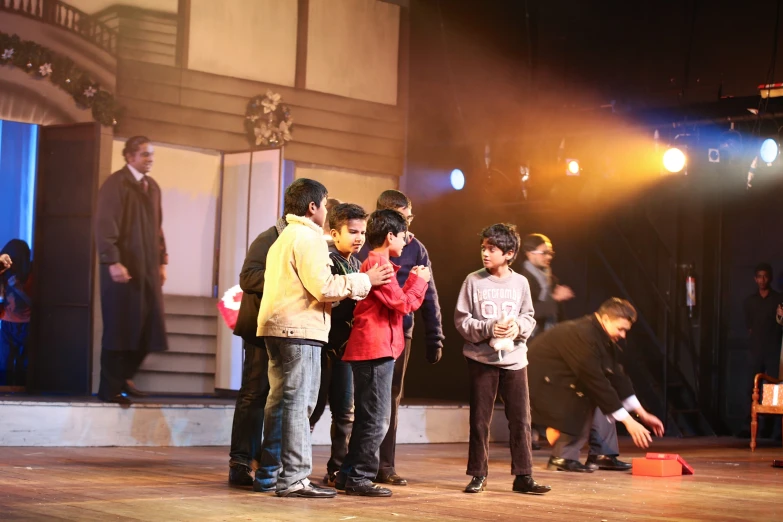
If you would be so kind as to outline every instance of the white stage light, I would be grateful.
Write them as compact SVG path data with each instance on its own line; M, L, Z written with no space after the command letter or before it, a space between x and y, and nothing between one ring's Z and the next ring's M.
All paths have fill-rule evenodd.
M464 188L465 182L465 178L463 172L459 169L455 169L451 171L450 178L451 186L456 190L460 190Z

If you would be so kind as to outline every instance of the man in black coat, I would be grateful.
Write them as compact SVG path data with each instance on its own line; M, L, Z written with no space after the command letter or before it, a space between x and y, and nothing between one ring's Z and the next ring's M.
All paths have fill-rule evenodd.
M147 353L167 350L168 345L165 326L162 287L166 279L167 252L162 228L161 191L159 186L148 174L153 166L154 150L148 138L136 135L127 141L123 150L126 166L110 176L101 187L98 196L95 223L95 238L100 266L100 280L103 327L100 386L98 396L101 400L128 405L130 400L123 392L129 395L144 395L133 386L132 378L140 367Z
M554 470L588 472L593 471L593 467L583 466L579 461L579 452L588 439L598 407L608 423L614 421L623 422L637 447L647 448L652 440L649 431L630 415L631 410L658 436L663 436L663 425L659 419L645 410L635 396L633 386L620 363L620 349L616 342L624 338L636 319L636 311L629 302L618 298L611 298L603 303L595 313L576 320L560 323L537 337L528 346L528 367L532 420L559 433L547 468Z
M267 253L287 224L285 218L281 217L275 225L258 235L249 248L240 275L240 286L243 293L234 333L243 339L244 355L241 385L237 399L232 428L229 469L229 483L238 486L249 486L254 484L251 473L253 461L260 462L260 455L264 422L264 411L270 387L268 377L268 356L263 337L256 337L259 308L263 293Z

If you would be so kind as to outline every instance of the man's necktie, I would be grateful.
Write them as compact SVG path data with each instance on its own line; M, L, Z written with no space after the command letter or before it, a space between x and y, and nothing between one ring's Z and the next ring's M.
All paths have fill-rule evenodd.
M144 192L147 193L148 191L149 185L146 174L145 176L143 176L140 182L141 185Z

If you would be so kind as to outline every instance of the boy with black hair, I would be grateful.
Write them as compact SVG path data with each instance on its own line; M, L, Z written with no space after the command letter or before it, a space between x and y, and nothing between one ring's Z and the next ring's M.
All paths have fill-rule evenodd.
M321 498L335 497L335 490L315 487L307 478L312 470L312 452L308 419L314 408L320 384L321 348L329 339L331 303L349 297L365 297L373 285L381 285L393 279L391 271L385 267L368 268L365 273L332 275L329 255L322 228L326 217L327 189L317 181L301 178L294 181L286 192L284 206L292 212L286 216L287 226L269 249L265 274L264 292L259 309L257 336L264 337L269 359L268 373L270 389L265 410L264 439L262 445L261 465L256 474L257 490L270 490L274 487L278 496Z
M378 472L380 446L389 428L391 405L392 378L396 361L405 348L403 317L419 308L423 302L430 278L429 269L423 265L412 268L402 289L395 279L387 286L373 288L367 298L357 304L354 313L354 321L343 359L350 362L353 375L355 403L355 419L349 445L349 450L336 480L336 486L350 495L381 497L391 496L391 490L371 484ZM367 242L371 250L360 270L365 271L373 265L392 266L396 272L401 268L390 261L390 257L399 257L407 242L407 219L396 210L378 210L371 215L367 227Z
M473 477L465 493L478 493L485 490L488 470L489 431L496 398L499 392L505 406L505 413L509 423L512 461L511 472L516 476L512 489L517 492L542 494L550 491L551 487L538 484L532 477L531 431L527 371L527 350L526 341L535 327L531 297L527 279L510 268L519 251L520 239L514 225L496 224L482 230L481 252L484 268L468 275L462 286L455 311L455 326L465 340L463 352L468 364L470 380L470 438L467 474Z
M332 306L332 323L329 335L329 340L322 352L321 369L321 384L316 407L310 418L311 431L321 417L328 401L332 418L331 429L331 454L327 466L327 474L324 478L324 484L334 486L335 477L341 466L347 453L354 417L352 365L341 359L352 328L354 311L357 301L348 298ZM367 223L367 214L360 205L344 203L333 206L328 212L328 218L330 231L329 254L333 264L331 272L335 275L360 273L361 263L355 256L365 243Z
M397 413L403 393L404 379L410 354L414 323L414 315L411 311L403 320L403 326L405 341L405 348L395 364L392 385L390 424L389 429L381 445L379 471L375 482L401 486L407 485L407 480L397 474L395 464ZM443 342L442 321L440 307L434 280L431 276L421 311L424 324L427 362L435 364L441 359ZM399 266L397 273L397 281L402 287L414 266L425 266L431 271L431 266L427 251L424 245L410 233L408 233L405 247L400 257L391 257L391 262ZM395 190L387 190L381 193L377 201L376 210L395 210L403 214L409 226L414 219L411 200L402 192ZM365 248L358 254L361 260L367 259L369 249Z

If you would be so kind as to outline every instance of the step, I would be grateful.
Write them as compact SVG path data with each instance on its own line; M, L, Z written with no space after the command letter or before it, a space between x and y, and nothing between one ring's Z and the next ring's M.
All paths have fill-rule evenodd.
M218 330L218 318L214 316L212 317L181 315L169 314L168 312L165 317L166 331L172 333L211 336L216 337Z
M208 374L214 376L216 364L215 355L209 355L184 353L156 352L147 355L140 369L142 371L151 371L167 373L185 373Z
M215 336L206 336L174 333L168 332L168 340L169 348L167 353L187 353L192 354L215 355L217 348L217 341Z
M180 315L188 315L216 317L217 313L217 299L209 297L183 296L176 295L164 295L164 306L167 314Z
M177 373L158 372L140 371L134 378L135 385L141 390L156 393L201 394L210 394L214 393L214 376L203 374Z

